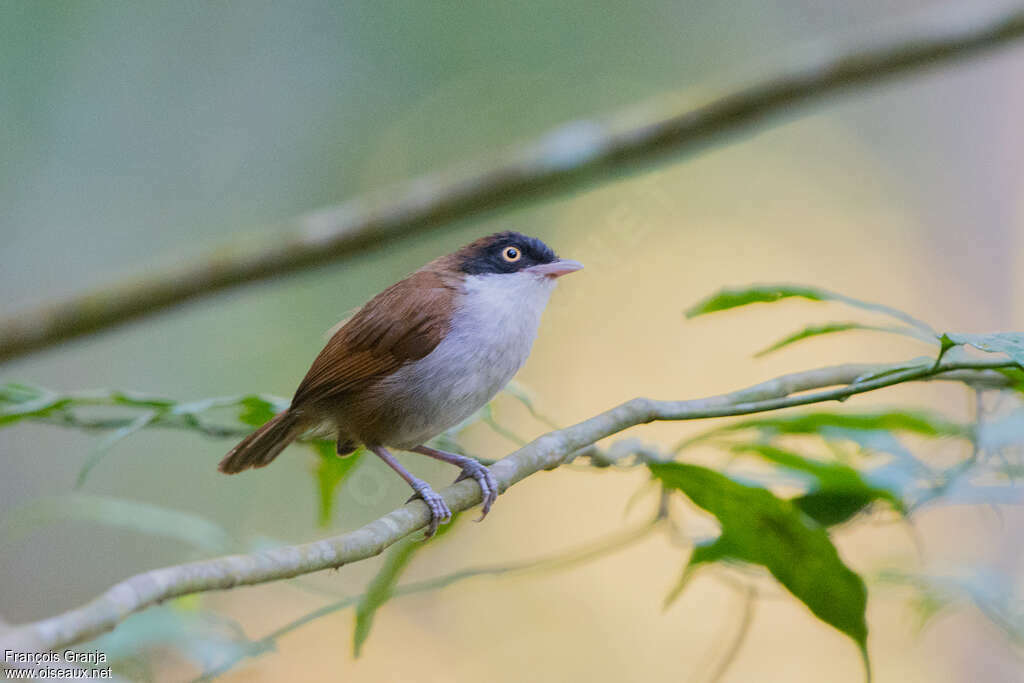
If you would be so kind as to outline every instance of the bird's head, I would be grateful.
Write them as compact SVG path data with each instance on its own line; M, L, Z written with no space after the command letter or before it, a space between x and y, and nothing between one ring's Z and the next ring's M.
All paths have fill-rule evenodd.
M577 261L559 258L552 249L539 239L511 231L506 231L493 234L479 239L463 247L452 255L453 266L466 275L499 275L525 273L538 277L552 279L582 269L583 265Z

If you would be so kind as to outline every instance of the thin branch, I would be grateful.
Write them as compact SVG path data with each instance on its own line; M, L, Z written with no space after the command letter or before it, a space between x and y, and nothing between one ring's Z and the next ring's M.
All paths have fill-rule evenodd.
M692 110L668 110L654 102L615 116L567 123L489 163L477 163L422 178L380 194L354 200L301 217L275 235L215 249L204 258L98 289L0 320L0 362L127 322L225 289L336 261L402 236L533 197L563 193L582 184L611 177L666 157L696 150L716 140L823 97L1000 46L1024 36L1024 11L1017 10L986 23L926 36L912 36L881 47L833 57L732 92Z
M0 650L32 651L62 648L109 631L131 614L169 599L192 593L270 582L341 566L372 557L428 523L428 508L417 499L354 531L315 542L276 548L248 555L234 555L148 571L122 581L86 605L57 616L16 628L0 636ZM785 375L754 386L718 396L686 401L659 401L638 397L578 424L543 435L491 466L502 492L532 474L559 466L583 447L633 426L659 420L687 420L754 413L831 400L837 400L900 383L931 378L949 371L990 369L1017 366L1013 361L1000 360L944 361L937 366L916 366L905 369L903 364L877 365L847 364ZM481 503L481 491L476 481L463 480L440 492L454 513ZM867 374L875 379L856 381Z
M752 585L746 585L741 592L743 602L740 622L726 650L709 679L709 683L720 683L737 658L749 633L753 620L757 597L757 589Z
M168 418L161 416L150 423L147 428L163 428L193 431L212 438L240 438L252 433L252 428L241 426L224 426L188 419L189 416L175 416ZM28 418L28 421L88 431L115 431L129 426L135 421L131 418L83 418L66 411L59 411L47 416Z
M395 589L394 597L443 589L453 584L472 578L568 569L583 563L609 554L644 539L663 520L655 519L636 528L617 532L590 544L545 558L511 563L467 568L434 578L406 584ZM261 639L251 642L245 650L195 679L194 683L212 680L233 668L244 659L259 656L274 649L277 639L317 619L358 604L364 595L346 596L315 610L275 630Z

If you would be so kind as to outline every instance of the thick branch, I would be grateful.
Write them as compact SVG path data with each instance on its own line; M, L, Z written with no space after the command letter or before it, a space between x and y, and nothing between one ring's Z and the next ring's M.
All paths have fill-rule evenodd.
M58 649L93 637L112 629L131 614L162 601L190 593L271 582L348 564L372 557L399 540L425 526L428 521L427 506L415 500L354 531L315 542L278 548L248 555L233 555L145 572L118 583L102 595L80 608L0 634L0 648L20 651ZM639 397L570 427L546 434L495 463L491 468L502 491L536 472L557 467L581 448L633 426L657 420L685 420L746 414L843 398L900 383L937 377L948 371L975 371L1016 365L1009 361L945 361L938 365L842 365L786 375L733 393L687 401L658 401ZM481 503L480 487L472 480L461 481L440 492L454 513ZM886 375L864 381L857 379L889 371Z
M692 151L714 139L821 97L1010 42L1024 35L1024 11L1019 10L987 24L963 28L936 36L911 38L880 48L842 55L736 91L690 111L667 111L653 103L628 115L570 122L490 163L472 165L418 179L376 197L361 198L299 218L296 226L261 243L215 249L205 258L100 289L0 320L0 362L125 322L225 289L335 261L403 235L542 194L553 194L666 155Z

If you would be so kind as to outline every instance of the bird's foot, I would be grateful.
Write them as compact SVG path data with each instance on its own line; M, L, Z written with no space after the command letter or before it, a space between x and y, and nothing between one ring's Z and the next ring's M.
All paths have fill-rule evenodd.
M463 471L455 481L456 482L472 478L480 485L483 496L482 514L477 521L481 521L486 517L499 494L499 488L497 480L489 468L476 460L469 458L461 465Z
M409 500L422 499L429 509L431 518L426 531L426 538L432 537L436 532L440 524L450 522L452 515L450 509L442 496L436 492L425 481L419 480L411 485L416 492Z
M497 480L489 468L473 458L436 449L423 445L411 449L412 451L458 466L463 471L455 481L456 482L471 478L477 482L481 488L483 499L482 516L476 521L481 521L485 518L500 492Z

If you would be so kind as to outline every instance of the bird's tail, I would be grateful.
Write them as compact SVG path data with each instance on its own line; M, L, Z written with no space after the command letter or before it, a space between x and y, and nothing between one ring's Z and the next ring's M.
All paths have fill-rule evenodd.
M218 470L223 473L234 474L248 469L266 466L303 432L303 427L298 415L293 411L287 410L274 417L235 446L219 463Z

